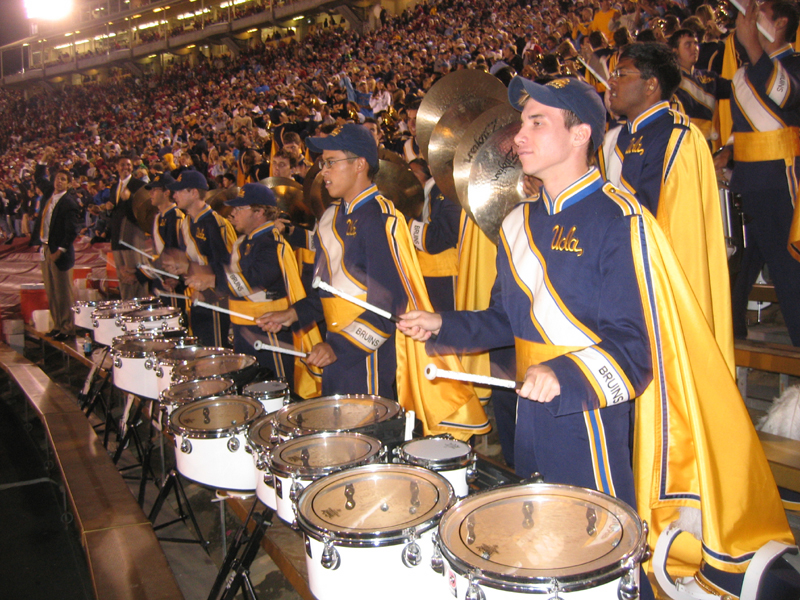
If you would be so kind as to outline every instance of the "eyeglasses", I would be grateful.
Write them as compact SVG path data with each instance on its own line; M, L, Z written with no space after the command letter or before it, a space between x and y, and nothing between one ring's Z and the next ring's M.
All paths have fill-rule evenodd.
M325 160L321 159L317 163L320 170L328 169L332 168L333 164L338 162L352 160L359 158L360 157L348 157L346 158L330 160L332 159Z
M629 75L637 75L641 76L641 72L628 70L628 71L618 69L614 69L610 74L610 78L618 78Z

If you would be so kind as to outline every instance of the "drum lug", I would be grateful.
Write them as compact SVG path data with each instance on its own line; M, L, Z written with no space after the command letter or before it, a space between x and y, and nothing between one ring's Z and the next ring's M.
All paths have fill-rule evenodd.
M433 571L441 575L444 575L444 568L443 559L440 547L438 532L434 532L432 538L433 548L431 562L431 567Z
M93 328L98 328L99 326L99 321L97 320L93 320L92 323Z
M341 560L339 553L333 545L329 537L323 539L324 546L320 561L323 568L330 570L335 570L339 568Z
M485 600L485 595L484 593L478 584L474 582L474 573L471 572L469 575L469 579L468 586L465 597L465 600Z
M422 561L421 550L420 546L416 543L417 536L415 528L408 528L404 533L409 542L403 549L401 556L403 564L408 568L412 568L418 566Z
M192 452L192 445L190 441L188 439L184 438L181 442L180 449L183 453L188 454Z
M122 364L122 362L121 360L118 356L114 358L114 363L113 363L116 368L121 368Z
M473 454L471 461L467 467L466 474L466 478L468 482L472 482L476 479L478 474L477 461L477 455Z
M559 591L562 589L558 580L553 577L550 581L550 585L548 591L548 593L554 594L547 600L559 600Z
M116 318L114 322L115 326L120 327L121 327L123 331L126 331L125 327L122 323L120 318Z
M164 373L162 368L159 365L154 371L155 375L159 378L163 378Z
M263 480L264 480L264 484L268 487L273 487L274 489L274 484L273 477L271 473L272 472L267 471L264 475Z
M617 596L619 600L639 600L639 587L637 579L638 564L631 558L626 565L627 570L625 574L621 579L619 583Z
M237 437L232 437L228 439L227 446L228 450L233 453L234 452L238 451L239 447L240 447L240 443Z
M151 359L146 359L144 363L144 367L146 370L150 370L153 369L153 360Z
M295 504L299 501L300 495L304 488L293 478L289 496L291 503Z

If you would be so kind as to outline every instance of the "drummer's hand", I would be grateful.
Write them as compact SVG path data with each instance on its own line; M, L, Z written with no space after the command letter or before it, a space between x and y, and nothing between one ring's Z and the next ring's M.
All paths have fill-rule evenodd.
M723 169L727 168L731 158L732 152L732 146L725 146L718 151L714 156L714 164L718 179L723 177Z
M549 366L539 364L528 367L523 384L517 393L520 397L539 402L546 403L552 401L555 397L561 393L559 382L554 372Z
M196 273L186 277L185 282L187 286L192 288L197 291L202 291L215 288L216 282L216 276L212 273Z
M440 314L423 311L414 310L400 316L397 325L397 329L402 333L417 341L423 342L429 339L432 335L437 335L441 329L442 323L442 319Z
M760 14L760 7L756 0L750 0L746 6L746 14L739 13L737 17L735 34L737 39L745 49L751 64L756 63L763 53L763 43L766 43L766 39L758 33L757 25Z
M189 262L184 253L176 253L165 251L161 256L161 261L163 269L168 272L177 275L185 275L189 269Z
M309 365L321 368L323 368L335 362L337 358L331 346L326 343L320 343L315 345L307 356L306 361Z
M179 280L168 277L165 277L161 283L166 290L174 291L179 283Z
M255 323L265 332L276 333L280 332L285 327L289 327L299 319L295 308L290 308L286 310L266 313L256 319Z

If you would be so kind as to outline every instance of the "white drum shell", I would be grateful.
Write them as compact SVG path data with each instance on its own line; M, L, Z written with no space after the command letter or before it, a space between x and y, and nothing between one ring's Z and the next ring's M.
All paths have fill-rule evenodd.
M282 408L290 402L289 385L282 381L275 380L273 381L256 382L246 385L242 390L242 394L257 399L263 406L267 414L274 412Z
M145 330L151 330L173 328L180 328L182 324L180 315L154 320L127 322L129 323L122 323L121 328L123 332L133 332Z
M152 368L153 360L152 356L145 358L124 358L116 356L114 360L113 375L114 385L118 388L145 398L157 399L159 395L156 376Z
M112 345L114 338L125 333L121 327L121 325L117 325L118 315L108 318L99 318L93 319L93 324L96 323L98 327L93 327L93 336L95 342L108 346Z
M457 463L473 462L475 455L468 444L451 438L437 437L431 437L412 440L401 446L400 457L402 462L423 467L435 471L447 479L453 487L456 494L459 498L465 497L469 494L468 475L468 466L461 466ZM448 464L452 466L438 466Z
M340 556L340 566L335 570L326 569L320 564L324 544L306 534L306 560L310 590L318 600L346 600L376 598L383 600L444 600L448 598L446 583L443 577L432 570L430 566L433 550L432 539L434 528L420 535L417 542L421 550L422 562L414 567L406 567L402 560L402 554L407 542L377 547L346 547L333 544Z
M279 518L288 524L292 525L296 522L295 508L295 504L291 499L291 491L293 483L292 477L288 477L272 472L274 486L273 491L275 496L276 508L276 512ZM316 480L315 478L295 477L294 482L304 489L311 483Z
M276 512L278 507L273 476L269 470L261 471L256 468L256 495L263 504Z
M78 302L73 306L74 318L74 322L76 326L91 330L93 329L92 320L92 313L94 309L94 306L87 303L82 303Z
M213 488L236 490L255 490L257 482L252 457L245 451L246 441L243 433L217 438L189 438L175 432L175 456L177 469L184 477ZM229 441L233 436L238 442L238 449L233 452L229 450ZM191 452L183 452L182 447L184 440L191 445Z

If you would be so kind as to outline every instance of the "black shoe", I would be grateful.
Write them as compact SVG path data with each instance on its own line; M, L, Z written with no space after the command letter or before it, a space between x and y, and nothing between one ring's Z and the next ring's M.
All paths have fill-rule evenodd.
M54 334L53 339L57 341L66 341L75 337L73 335L66 333L59 333L55 335Z
M13 235L5 241L5 245L11 245L16 236L13 236Z
M55 337L56 335L60 334L60 330L54 328L46 333L45 335L48 337Z

